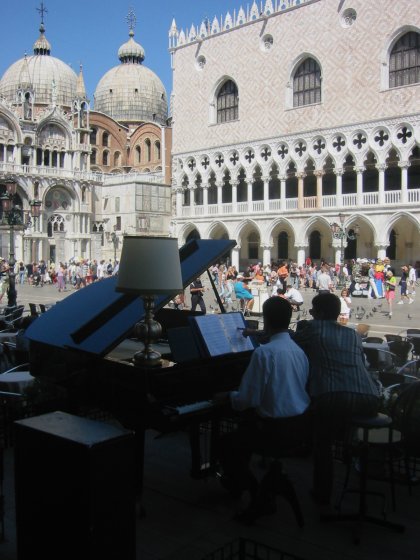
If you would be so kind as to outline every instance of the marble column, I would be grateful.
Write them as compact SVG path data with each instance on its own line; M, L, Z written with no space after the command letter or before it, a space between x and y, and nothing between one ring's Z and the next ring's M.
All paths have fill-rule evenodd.
M280 209L282 210L286 209L286 177L287 176L283 175L279 177L280 179Z
M175 190L176 196L176 210L177 216L182 216L182 212L183 192L183 188L179 186L177 186Z
M378 169L378 204L382 206L385 202L385 171L386 167L384 164L380 164L375 167Z
M222 196L223 180L219 179L216 183L217 187L217 200L218 212L220 216L222 213Z
M334 205L338 208L342 208L343 204L342 189L342 183L343 169L337 169L335 170L336 180L336 205Z
M302 266L305 264L306 256L306 250L308 246L309 245L298 245L296 246L297 252L297 262L298 266Z
M400 166L401 172L401 203L407 203L408 201L408 168L410 164L410 163L406 161L403 161L398 163L399 168Z
M266 213L269 209L269 176L263 176L263 196L264 210Z
M235 213L237 212L237 191L238 181L234 180L236 181L231 181L232 191L232 212Z
M248 211L250 213L252 213L252 177L250 178L246 177L247 189L247 193Z
M261 248L263 248L263 266L265 266L271 264L271 251L273 247L273 245L265 245Z
M15 159L16 163L21 164L22 164L22 145L17 145L19 146L15 146Z
M362 208L363 204L363 174L364 168L359 166L356 170L357 176L357 206Z
M322 170L317 170L313 173L316 177L316 208L318 209L322 208L323 204L322 203L322 195L323 179L323 175L326 173Z
M297 173L296 175L298 179L298 209L302 210L303 208L304 210L304 177L307 176L303 173Z
M239 271L240 250L240 246L236 245L232 250L232 266L235 266L237 271Z
M204 215L208 215L208 192L209 186L210 185L207 184L203 185L203 211Z
M383 245L378 245L376 246L377 250L377 259L379 259L383 260L386 256L386 250L388 246L388 244L381 244Z

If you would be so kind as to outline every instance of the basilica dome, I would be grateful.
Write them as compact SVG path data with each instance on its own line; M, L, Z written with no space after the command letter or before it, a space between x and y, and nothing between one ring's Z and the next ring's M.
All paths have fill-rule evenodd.
M144 49L133 39L134 33L131 28L129 35L129 40L119 48L118 54L121 64L109 70L98 83L94 96L94 110L108 115L120 122L155 122L165 124L167 117L167 96L163 84L156 74L148 68L142 65L145 56Z
M40 36L34 44L34 54L23 58L12 64L6 71L0 81L0 92L9 102L15 102L18 90L31 89L34 93L34 103L50 105L54 100L59 106L70 107L76 95L77 81L77 75L69 66L60 60L50 55L51 47L45 36L45 30L42 24L40 30Z

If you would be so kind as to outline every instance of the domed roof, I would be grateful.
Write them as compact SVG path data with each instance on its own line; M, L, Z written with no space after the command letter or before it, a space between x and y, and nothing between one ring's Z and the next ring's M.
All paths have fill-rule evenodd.
M136 42L133 38L134 34L134 30L130 30L129 37L130 35L130 39L119 48L118 54L118 58L122 61L124 61L130 58L134 60L136 59L140 62L144 61L145 56L145 52L142 46Z
M72 100L76 97L77 75L69 66L57 58L50 56L51 46L44 34L45 30L41 23L40 36L34 44L34 55L23 58L12 64L6 71L0 81L0 94L11 102L15 102L17 89L28 88L34 90L34 104L51 104L54 92L57 105L68 107L72 106Z
M97 86L94 96L94 110L104 113L121 122L140 122L149 121L164 124L167 118L167 96L163 83L153 71L141 64L145 57L144 48L133 39L134 33L131 28L129 35L129 40L120 47L118 54L121 64L111 69L102 77Z

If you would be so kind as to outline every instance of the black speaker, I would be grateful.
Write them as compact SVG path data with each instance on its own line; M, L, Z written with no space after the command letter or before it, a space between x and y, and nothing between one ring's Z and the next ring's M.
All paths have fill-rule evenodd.
M136 540L134 434L113 425L75 416L62 412L55 412L15 422L15 480L17 543L17 560L26 560L39 557L44 560L85 559L136 559Z

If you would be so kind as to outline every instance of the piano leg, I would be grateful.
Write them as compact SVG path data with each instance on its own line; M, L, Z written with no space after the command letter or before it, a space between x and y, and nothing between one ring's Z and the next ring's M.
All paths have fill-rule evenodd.
M197 479L205 477L216 468L218 462L219 456L220 426L220 417L211 417L203 418L192 421L189 426L189 437L191 452L191 477ZM203 423L208 425L202 430ZM203 434L204 430L208 433Z
M191 452L191 471L190 473L192 478L198 479L202 477L202 468L201 470L202 462L201 456L200 425L200 421L195 421L190 424L189 429L189 437Z
M134 431L135 439L135 453L136 475L136 501L141 503L142 492L143 488L144 474L144 459L145 437L145 432L144 428L139 428Z

